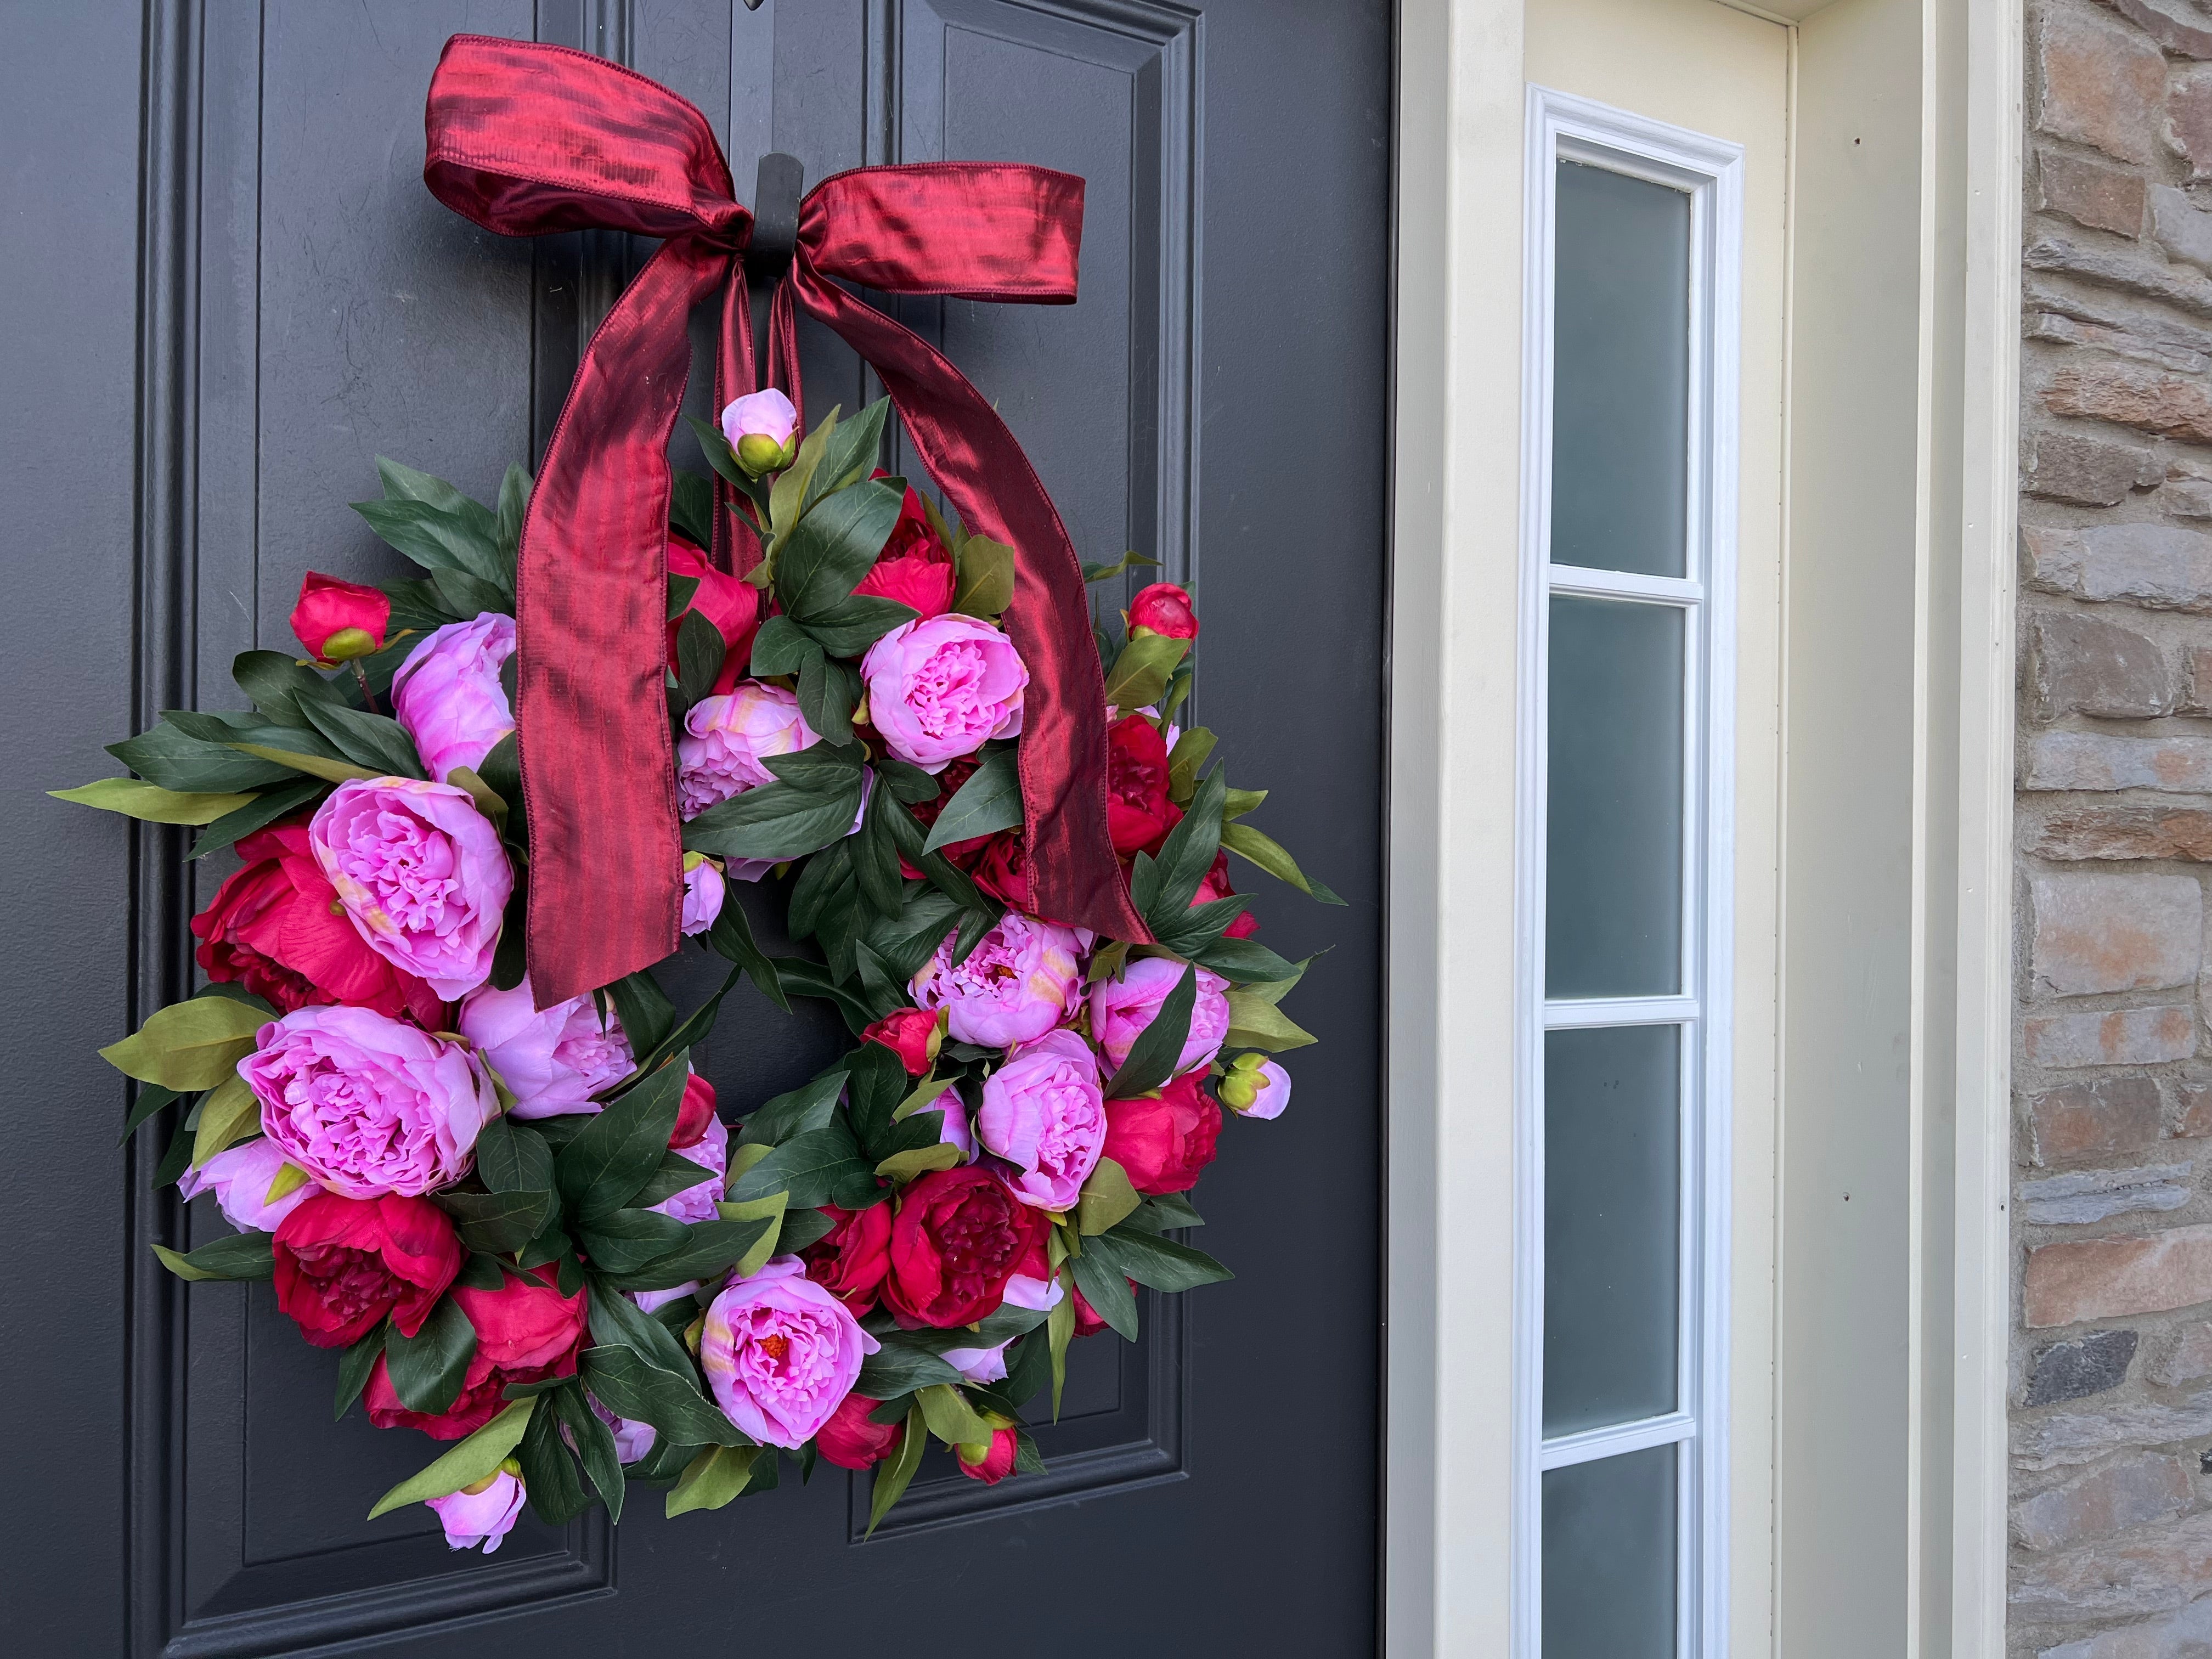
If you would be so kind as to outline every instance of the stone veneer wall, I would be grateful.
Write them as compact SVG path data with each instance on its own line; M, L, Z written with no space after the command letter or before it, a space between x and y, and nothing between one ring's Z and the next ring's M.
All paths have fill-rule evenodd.
M2017 854L2014 1234L2020 1276L2013 1358L2010 1651L2020 1659L2203 1659L2212 1650L2212 1049L2206 1026L2205 878L2212 867L2212 6L2185 0L2037 0L2028 8Z

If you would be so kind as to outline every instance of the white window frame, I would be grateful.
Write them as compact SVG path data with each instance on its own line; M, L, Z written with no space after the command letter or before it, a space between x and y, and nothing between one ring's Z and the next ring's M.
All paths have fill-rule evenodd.
M1677 1655L1717 1659L1726 1651L1728 1621L1728 1304L1735 710L1735 659L1743 148L1533 84L1528 89L1523 252L1522 461L1516 901L1516 1209L1514 1388L1513 1621L1516 1659L1540 1659L1541 1644L1541 1480L1544 1471L1663 1444L1678 1445ZM1557 594L1665 605L1685 613L1684 929L1680 996L1546 1001L1544 966L1549 601ZM1544 1042L1547 1030L1652 1024L1680 1028L1682 1180L1677 1411L1657 1418L1545 1441L1542 1436L1544 1260ZM1691 199L1690 392L1685 576L1674 579L1550 564L1553 334L1557 162L1577 161L1685 191Z

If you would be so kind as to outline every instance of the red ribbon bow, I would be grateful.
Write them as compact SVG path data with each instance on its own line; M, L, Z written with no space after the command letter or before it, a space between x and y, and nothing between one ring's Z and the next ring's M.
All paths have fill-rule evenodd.
M486 228L515 236L600 227L665 239L592 337L543 460L523 532L519 566L519 728L532 848L527 945L536 1002L545 1007L664 959L680 943L681 852L664 682L669 435L689 374L688 309L720 286L725 299L717 385L753 386L753 349L743 258L752 227L708 122L690 102L626 68L563 47L458 34L448 42L428 93L425 182L441 202ZM1018 550L1016 592L1004 623L1030 673L1019 753L1034 910L1117 938L1150 938L1131 907L1107 830L1104 692L1079 561L1053 505L1011 432L979 392L933 347L829 279L884 291L1028 303L1070 303L1075 299L1084 181L1046 168L1003 164L947 163L859 168L823 179L802 202L795 250L772 303L770 364L796 392L794 302L837 331L878 373L921 459L968 528Z

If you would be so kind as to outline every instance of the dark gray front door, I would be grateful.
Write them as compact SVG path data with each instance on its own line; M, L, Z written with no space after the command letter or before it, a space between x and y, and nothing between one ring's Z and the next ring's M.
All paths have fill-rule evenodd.
M431 1656L776 1652L1358 1655L1374 1649L1377 1547L1379 878L1391 21L1386 0L772 0L753 13L725 0L89 0L0 5L0 231L9 298L0 315L0 647L9 719L0 957L11 1027L0 1229L0 1389L11 1448L0 1534L0 1650L28 1655L266 1655L349 1647ZM420 1437L330 1419L334 1358L301 1344L263 1287L178 1285L145 1248L222 1226L146 1193L154 1148L116 1150L124 1089L92 1051L188 987L187 918L227 872L180 863L181 836L59 806L40 793L116 770L100 748L176 704L231 707L234 653L289 642L284 620L303 570L398 574L345 502L375 494L374 455L390 453L488 496L509 460L537 459L587 331L645 251L613 235L510 242L474 230L421 185L423 90L446 37L461 30L568 42L621 59L696 101L721 135L743 191L768 149L800 157L811 179L858 163L957 158L1033 161L1088 179L1081 303L1061 310L911 301L902 310L1000 404L1090 559L1137 548L1195 589L1206 627L1196 703L1240 784L1275 790L1259 820L1350 901L1326 911L1249 872L1268 942L1294 959L1326 946L1296 1011L1323 1043L1294 1056L1294 1108L1276 1124L1232 1122L1195 1198L1236 1282L1145 1304L1146 1340L1078 1344L1062 1421L1037 1433L1052 1472L984 1488L933 1458L886 1527L863 1544L867 1482L836 1471L672 1524L641 1492L621 1525L522 1526L495 1557L451 1555L420 1508L364 1522L370 1501L434 1450ZM811 1072L833 1030L733 997L705 1061L732 1113ZM842 345L810 336L806 380L813 412L871 394Z

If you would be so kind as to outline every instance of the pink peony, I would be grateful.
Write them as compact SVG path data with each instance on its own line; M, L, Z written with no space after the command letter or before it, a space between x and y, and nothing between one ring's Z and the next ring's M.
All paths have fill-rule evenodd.
M1010 640L997 627L963 615L946 614L901 625L884 635L866 653L860 669L867 688L869 720L894 755L933 774L956 758L972 754L988 740L1019 734L1028 672Z
M603 1027L593 996L586 994L538 1012L527 975L515 988L502 991L487 985L471 994L461 1006L458 1026L514 1097L511 1115L520 1121L601 1109L592 1096L629 1074L635 1064L633 1050L611 1006Z
M362 940L393 965L428 982L440 998L453 1001L488 979L514 878L497 833L463 789L443 784L387 777L342 783L317 811L309 826L309 848Z
M287 1215L308 1196L319 1190L313 1182L303 1182L271 1203L266 1195L287 1163L283 1148L264 1135L216 1154L204 1164L191 1169L177 1185L180 1195L188 1200L204 1192L214 1193L223 1216L240 1231L274 1231Z
M782 392L771 388L736 398L724 408L720 422L726 441L745 471L754 477L790 465L797 454L798 410Z
M475 768L516 725L501 678L501 668L516 647L516 623L510 616L486 611L470 621L448 624L432 632L411 651L392 678L392 699L394 719L407 731L432 779L443 782L455 768Z
M1113 1068L1123 1064L1138 1036L1148 1026L1186 969L1182 962L1147 957L1130 963L1121 980L1103 979L1092 988L1090 1000L1091 1034ZM1198 982L1189 1032L1175 1070L1179 1073L1209 1065L1223 1044L1230 1025L1225 979L1201 968L1197 970Z
M775 780L763 760L811 747L820 739L805 722L794 694L775 686L745 679L726 695L708 696L693 707L685 720L686 734L678 744L679 805L687 821L716 803Z
M694 854L687 856L680 930L686 937L699 934L712 928L726 898L726 885L720 866Z
M485 1482L476 1487L425 1500L440 1519L449 1548L465 1551L481 1545L483 1554L494 1553L519 1516L526 1495L524 1483L504 1466Z
M1062 1212L1075 1206L1081 1187L1098 1162L1107 1127L1097 1058L1085 1041L1072 1030L1058 1030L1015 1048L1012 1057L986 1080L974 1128L981 1145L1014 1167L1008 1185L1018 1198L1039 1208Z
M648 1423L619 1417L610 1412L595 1398L590 1398L589 1402L593 1413L610 1428L614 1439L618 1461L626 1465L635 1462L649 1453L657 1438L657 1431Z
M854 1385L865 1357L880 1346L831 1291L805 1278L804 1261L789 1255L772 1259L750 1278L734 1280L714 1297L705 1316L698 1354L714 1399L736 1426L764 1444L796 1449L822 1428Z
M1243 1116L1269 1121L1280 1115L1288 1104L1291 1091L1291 1080L1282 1066L1255 1053L1239 1054L1217 1087L1220 1101Z
M1062 1022L1079 996L1079 944L1073 930L1010 910L958 966L951 961L956 935L949 935L912 981L915 1002L926 1009L948 1009L948 1031L954 1039L991 1047L1004 1047L1039 1037Z
M717 1218L716 1205L723 1199L727 1164L728 1129L719 1119L710 1119L701 1139L675 1150L678 1155L712 1171L708 1178L649 1207L656 1212L690 1224Z
M466 1045L365 1009L313 1005L260 1027L255 1052L240 1061L236 1070L260 1101L262 1129L285 1157L333 1192L355 1199L421 1195L454 1182L468 1172L478 1130L499 1109L490 1079Z

